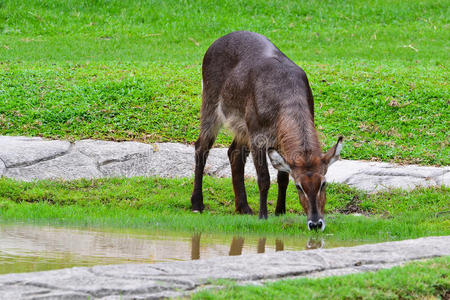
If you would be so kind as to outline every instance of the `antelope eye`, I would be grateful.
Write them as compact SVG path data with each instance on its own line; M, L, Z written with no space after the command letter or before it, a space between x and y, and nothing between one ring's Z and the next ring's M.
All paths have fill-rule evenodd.
M326 185L326 181L323 181L320 188L322 191L324 189Z

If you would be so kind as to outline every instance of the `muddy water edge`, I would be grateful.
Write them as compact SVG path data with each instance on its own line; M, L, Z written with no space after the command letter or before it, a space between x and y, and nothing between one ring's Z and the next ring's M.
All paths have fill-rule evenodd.
M339 241L330 237L285 236L231 235L204 233L190 233L136 229L84 228L14 223L0 223L0 274L40 271L71 267L110 264L133 263L151 263L171 261L212 258L217 256L240 255L255 253L265 253L279 251L353 246L364 243L364 241Z

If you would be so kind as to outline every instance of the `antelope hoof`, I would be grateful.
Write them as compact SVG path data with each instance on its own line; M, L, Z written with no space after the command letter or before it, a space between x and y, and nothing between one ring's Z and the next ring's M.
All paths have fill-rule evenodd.
M204 205L202 205L194 204L196 205L192 205L191 211L195 213L201 213L204 209Z
M202 195L194 194L191 198L191 211L194 212L200 212L200 213L204 210L203 197Z
M202 213L203 211L203 209L199 209L193 208L190 210L194 213Z
M286 211L284 210L277 211L276 209L275 214L277 216L278 216L286 214Z
M237 208L236 211L240 214L244 214L253 215L253 213L252 209L248 206L247 206L243 208Z
M203 212L204 206L202 205L203 206L197 205L192 205L191 211L194 213L199 213Z

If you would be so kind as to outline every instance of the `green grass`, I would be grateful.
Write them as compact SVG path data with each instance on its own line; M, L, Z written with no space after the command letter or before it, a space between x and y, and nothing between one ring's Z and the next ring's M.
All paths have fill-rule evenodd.
M307 2L289 1L273 1L269 2L228 0L224 1L134 1L130 0L120 1L36 0L30 1L4 0L1 5L1 19L2 43L8 47L3 49L8 57L30 60L113 60L142 61L165 60L185 62L199 61L206 49L214 39L231 31L249 29L261 32L274 39L281 48L285 48L288 55L320 61L324 59L346 57L383 60L401 60L412 62L422 59L431 60L434 65L445 63L448 58L443 48L448 47L448 31L449 3L423 0L405 3L391 0L365 1L311 1ZM411 44L417 51L403 46ZM45 47L49 44L55 46L52 50Z
M339 134L347 139L341 156L351 159L366 159L440 165L449 165L448 122L450 116L448 108L449 95L448 76L450 31L448 27L450 7L446 1L295 1L117 1L71 1L67 0L31 1L0 1L0 134L41 136L74 140L89 138L114 140L173 141L192 143L197 137L199 124L201 59L208 46L217 38L231 31L244 29L258 32L267 36L284 52L305 69L310 79L316 102L316 122L325 146L331 146ZM227 145L231 139L228 134L221 134L217 143Z
M230 180L206 177L204 185L206 211L202 214L191 213L189 200L192 186L191 179L173 179L149 178L80 180L68 182L60 181L43 181L27 183L4 178L0 179L0 220L7 221L41 222L81 226L101 226L201 232L300 235L312 235L306 228L306 219L302 212L295 189L291 185L288 189L287 209L289 213L282 217L275 217L273 213L276 203L276 184L271 188L269 196L269 219L265 221L260 220L255 216L242 216L234 214L234 198ZM327 189L327 227L324 233L317 234L342 240L379 241L404 239L425 236L450 234L450 223L448 215L449 187L420 189L409 192L395 190L376 194L369 194L352 189L344 185L331 184ZM258 206L258 194L256 181L250 180L246 182L250 207L257 211ZM364 215L345 215L350 212L357 212Z
M450 271L449 267L450 257L444 257L418 262L413 262L406 265L376 272L323 278L319 279L302 279L286 280L267 283L262 286L241 286L228 282L224 288L215 290L206 290L193 295L192 299L447 299L450 295Z

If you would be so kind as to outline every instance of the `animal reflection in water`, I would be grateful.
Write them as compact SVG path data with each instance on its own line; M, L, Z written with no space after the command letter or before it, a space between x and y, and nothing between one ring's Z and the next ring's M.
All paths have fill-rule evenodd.
M234 236L231 242L230 248L228 254L230 256L237 256L242 255L242 251L244 247L244 243L245 239L241 236ZM200 259L200 246L201 234L193 234L191 240L191 259L194 260ZM323 239L319 239L309 238L306 244L305 248L306 250L323 248L325 244ZM263 237L258 240L256 252L259 253L265 253L266 248L266 244L267 238ZM275 250L276 252L284 250L284 242L280 239L275 239Z

